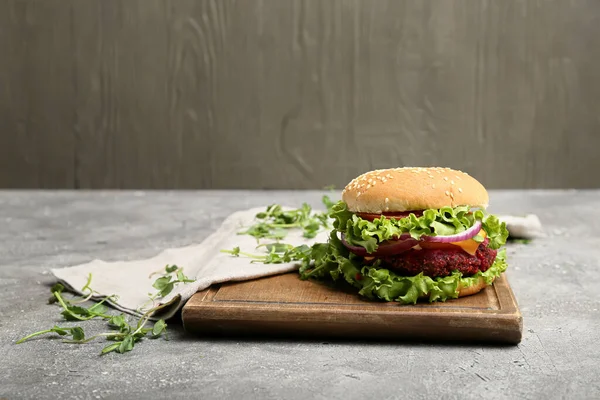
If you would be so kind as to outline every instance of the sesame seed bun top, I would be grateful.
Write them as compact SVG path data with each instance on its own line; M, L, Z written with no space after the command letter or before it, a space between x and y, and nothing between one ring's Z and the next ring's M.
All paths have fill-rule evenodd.
M448 206L453 207L467 205L473 207L487 208L489 200L488 194L484 186L474 178L464 172L448 168L430 167L405 167L401 168L380 169L367 172L353 179L345 188L342 193L342 199L347 205L349 210L353 212L378 213L387 212L398 212L429 209L437 209Z

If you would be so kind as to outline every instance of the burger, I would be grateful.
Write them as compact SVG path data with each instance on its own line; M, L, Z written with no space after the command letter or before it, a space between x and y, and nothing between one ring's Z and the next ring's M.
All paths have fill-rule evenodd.
M311 263L302 264L299 271L301 279L344 281L356 288L359 294L370 299L414 305L418 300L443 301L475 294L494 282L507 268L504 246L508 236L507 226L494 215L487 212L489 197L485 187L468 173L448 168L430 167L406 167L374 170L356 177L342 190L342 198L331 207L329 216L333 219L333 227L326 242L312 246Z

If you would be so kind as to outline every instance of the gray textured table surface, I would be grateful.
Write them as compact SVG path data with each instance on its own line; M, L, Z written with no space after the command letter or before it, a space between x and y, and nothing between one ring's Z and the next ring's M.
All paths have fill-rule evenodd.
M106 259L148 257L166 247L179 246L202 240L232 211L275 202L299 205L303 200L318 207L322 192L33 192L0 192L0 371L0 398L206 398L412 398L576 398L600 398L600 289L600 192L548 191L491 191L491 213L537 213L549 236L527 244L510 245L508 277L524 315L524 338L519 346L458 345L264 340L210 340L188 336L172 321L170 340L147 340L125 355L97 356L103 342L80 345L63 344L60 340L41 338L15 346L14 341L31 332L50 327L59 321L57 307L46 304L52 279L48 268L85 262L95 257ZM104 323L89 321L90 331L103 329Z

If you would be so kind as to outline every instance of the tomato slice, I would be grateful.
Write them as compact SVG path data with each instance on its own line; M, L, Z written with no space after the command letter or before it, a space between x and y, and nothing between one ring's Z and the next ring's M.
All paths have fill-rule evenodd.
M355 213L361 218L367 220L372 221L377 218L380 218L382 214L387 218L399 219L408 217L412 212L418 217L422 215L422 211L418 210L417 211L395 212L384 212L380 214L372 213Z

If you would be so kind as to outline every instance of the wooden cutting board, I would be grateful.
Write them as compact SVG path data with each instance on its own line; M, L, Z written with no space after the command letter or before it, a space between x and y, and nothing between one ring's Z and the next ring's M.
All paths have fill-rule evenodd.
M420 303L410 306L393 303L371 301L361 297L350 288L300 280L296 272L241 282L217 285L196 294L183 306L182 315L184 327L188 332L209 336L249 335L312 338L338 338L434 341L481 341L516 344L522 340L522 317L512 291L504 274L496 280L494 284L477 294L441 303Z

